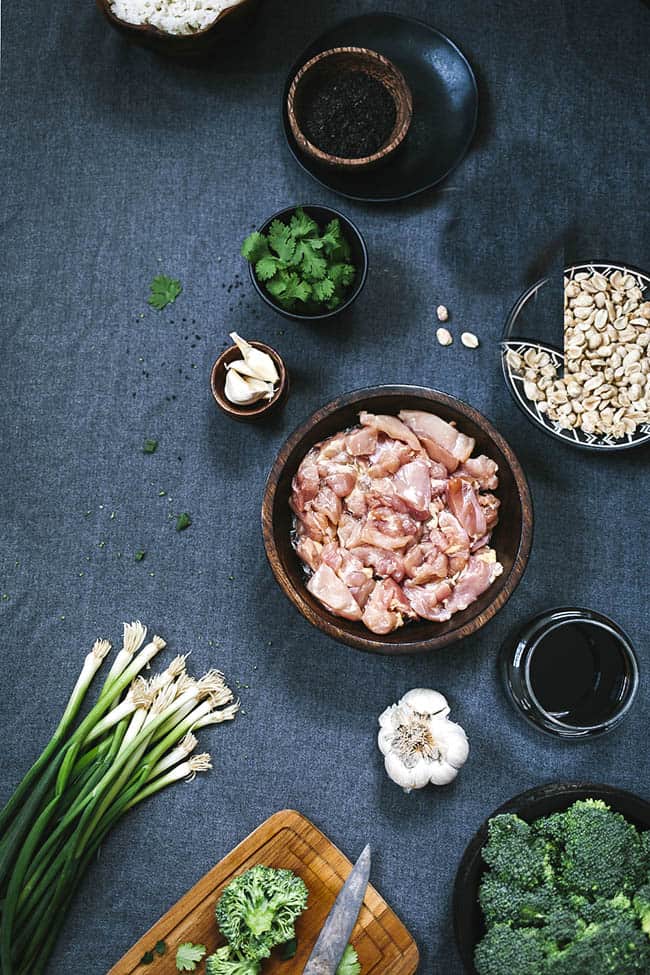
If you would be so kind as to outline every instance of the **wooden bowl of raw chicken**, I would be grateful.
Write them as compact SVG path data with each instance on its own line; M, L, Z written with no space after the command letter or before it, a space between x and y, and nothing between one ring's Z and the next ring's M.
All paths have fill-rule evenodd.
M262 526L267 558L281 589L307 620L335 640L364 651L385 654L420 653L439 649L478 631L504 606L524 574L534 534L531 496L522 467L507 442L481 413L454 397L433 389L410 386L382 386L349 392L318 410L290 436L280 451L268 477L262 507ZM369 571L368 592L352 589L360 607L349 612L343 599L344 618L330 610L314 593L324 594L318 575L334 580L329 568L321 568L319 553L311 570L305 565L295 550L297 520L289 501L303 498L294 494L292 487L302 461L316 444L358 425L361 411L377 416L396 417L402 411L419 411L437 416L443 422L443 433L451 427L475 442L470 457L486 456L498 465L498 485L493 494L499 499L498 518L489 542L503 571L465 607L467 586L471 585L469 561L477 565L475 556L470 554L465 577L457 562L450 580L451 595L430 610L431 597L423 606L432 618L412 617L400 609L400 597L389 604L383 597L394 581L386 581L390 566L375 563L371 579L382 584L382 604L388 608L387 624L380 620L381 633L369 629L364 619L376 626L379 589L374 593ZM432 585L408 589L412 582L407 575L400 580L402 593L409 593L407 604L433 591ZM302 538L307 530L311 549L321 553L320 545L332 540L318 537L319 528L300 528ZM444 449L427 440L427 450L452 468L456 462ZM341 524L332 543L356 552L350 541L341 542ZM466 462L448 476L464 481ZM445 609L455 604L460 608L445 620ZM328 591L325 598L336 601Z

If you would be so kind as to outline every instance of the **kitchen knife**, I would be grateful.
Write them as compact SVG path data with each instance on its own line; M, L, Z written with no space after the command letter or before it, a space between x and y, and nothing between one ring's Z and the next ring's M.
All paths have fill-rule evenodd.
M348 944L364 898L369 879L371 860L370 846L366 846L350 873L327 918L302 975L334 975Z

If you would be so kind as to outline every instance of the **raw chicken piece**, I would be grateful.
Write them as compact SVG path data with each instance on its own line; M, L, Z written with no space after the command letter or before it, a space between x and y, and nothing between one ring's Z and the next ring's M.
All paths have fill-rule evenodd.
M500 506L500 501L492 494L480 494L478 499L484 511L486 519L487 528L490 532L498 522L498 510Z
M370 465L367 472L371 478L381 478L394 473L403 465L408 463L413 458L413 452L409 447L397 441L383 440L377 443L376 449L370 457Z
M350 513L356 517L362 517L366 514L368 505L367 502L367 493L358 483L350 494L346 497L345 506Z
M419 534L419 525L413 519L388 507L375 507L369 513L361 534L361 541L373 546L378 546L382 548L399 549L413 542Z
M328 439L317 445L316 448L319 452L318 460L336 460L341 463L345 463L350 460L346 448L346 437L344 433Z
M352 457L367 456L373 453L377 444L377 430L370 427L363 427L350 433L346 437L346 450Z
M439 581L423 585L418 585L408 582L404 584L404 593L415 613L425 619L439 621L443 618L450 618L451 614L446 617L441 617L440 613L444 611L441 604L452 594L452 586L446 581Z
M365 625L373 632L379 634L386 634L395 630L404 623L404 616L412 617L415 615L403 592L394 580L388 578L376 583L364 609L362 619Z
M409 447L417 452L421 452L421 446L417 438L409 427L395 416L387 415L375 415L364 411L360 413L359 419L362 426L368 426L387 435L388 438L406 443Z
M321 562L321 553L323 546L306 535L302 535L295 546L296 552L301 560L309 566L313 572L317 570Z
M418 459L402 466L394 476L392 482L396 496L402 499L417 517L429 517L429 505L431 501L431 482L428 465L424 460Z
M458 462L465 462L470 456L475 444L475 440L463 434L450 424L434 414L417 411L400 411L399 416L414 432L421 441L423 437L444 449L445 455L451 455L457 462L453 469L458 466ZM448 467L446 461L430 454L434 460L439 460Z
M366 568L358 557L344 548L339 547L334 543L330 543L321 550L321 561L331 567L349 588L362 586L372 575L372 570Z
M315 499L311 502L313 513L321 513L336 527L340 520L342 512L342 505L340 499L329 486L322 486Z
M455 517L449 511L443 510L438 517L438 527L445 537L446 541L445 553L449 558L449 571L453 575L461 571L469 560L470 550L470 544L469 537L464 529Z
M338 497L343 498L349 495L353 490L355 486L357 478L357 473L351 468L339 466L338 469L331 472L325 478L325 483Z
M460 465L456 472L457 476L462 477L466 477L476 482L479 488L483 490L495 490L498 486L498 465L492 460L484 455L480 455L474 458L470 457L464 463Z
M403 559L393 550L366 545L361 545L354 548L353 554L359 558L363 564L372 569L378 577L391 577L400 583L405 573Z
M307 583L307 588L313 596L321 602L328 609L336 615L349 620L361 620L362 613L361 608L348 588L328 565L322 563L317 570L310 578Z
M438 546L430 541L426 541L411 548L404 559L404 566L406 573L415 585L423 585L432 581L446 579L449 571L449 558Z
M315 456L311 451L301 463L292 482L292 494L293 510L297 512L303 511L307 502L316 497L320 486L320 480Z
M364 525L363 521L344 511L341 517L337 530L337 535L341 546L349 549L361 543L361 536Z
M449 482L447 495L450 510L461 524L469 536L476 538L484 535L487 529L486 517L484 510L480 504L473 486L468 480L460 477L452 477Z
M467 566L459 576L451 596L447 602L447 607L452 614L464 610L485 591L503 570L499 562L487 563L477 556L472 555Z
M324 513L311 510L307 510L296 513L303 527L303 534L307 535L317 542L324 543L332 537L334 533L334 529L331 523Z

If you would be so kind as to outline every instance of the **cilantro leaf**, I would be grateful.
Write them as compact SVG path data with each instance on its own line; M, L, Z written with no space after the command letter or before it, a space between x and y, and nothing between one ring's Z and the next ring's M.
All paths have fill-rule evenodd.
M300 269L305 277L316 280L320 280L325 277L327 266L327 262L325 258L320 256L310 248L306 248L300 265Z
M318 301L325 302L334 295L335 287L334 282L329 278L324 278L323 280L314 282L312 285L312 290L314 298Z
M159 956L164 955L166 951L167 947L166 943L161 940L156 943L154 950Z
M314 220L306 214L302 207L297 207L295 212L290 221L290 228L293 236L298 239L318 234L318 226Z
M255 265L255 271L258 278L263 281L266 281L271 279L279 268L280 264L279 260L271 254L267 252Z
M143 550L137 550L134 557L136 561L141 561L145 558L146 554L147 553Z
M278 220L274 220L269 228L268 237L269 246L276 252L281 261L288 263L292 258L296 246L296 242L292 235L290 227Z
M195 945L190 942L180 944L176 952L176 966L177 970L183 972L195 970L197 965L207 953L207 948L203 945Z
M351 944L348 944L336 971L336 975L360 975L361 971L361 966L359 962L357 952Z
M344 263L331 264L328 270L328 275L336 286L348 287L354 280L356 274L356 270L353 265Z
M140 961L139 964L144 965L148 965L152 963L154 959L153 951L149 951L145 952Z
M147 300L150 306L158 310L162 310L169 304L175 301L178 296L182 291L182 286L180 281L170 278L164 275L157 275L152 281L150 287L150 294Z
M311 294L311 289L308 283L300 280L297 274L291 273L286 276L285 281L286 287L283 295L290 300L299 300L306 302L309 298Z
M181 531L189 527L192 523L190 516L186 513L182 513L177 516L176 525L175 524L176 531Z
M158 446L158 441L155 439L145 439L143 446L143 453L150 454L155 452Z
M241 253L243 257L251 263L255 263L268 254L268 243L263 234L256 231L248 236L242 244Z

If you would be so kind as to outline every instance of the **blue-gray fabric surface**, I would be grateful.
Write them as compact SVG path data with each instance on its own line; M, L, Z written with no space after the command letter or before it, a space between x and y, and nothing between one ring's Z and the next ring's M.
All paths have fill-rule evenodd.
M3 9L1 105L2 401L3 405L1 739L3 801L49 737L88 647L99 634L120 643L121 621L139 617L168 640L171 653L191 651L193 668L221 667L241 693L244 711L234 723L202 734L202 744L214 754L215 772L156 797L117 826L83 883L48 971L102 973L212 865L271 813L290 806L309 816L353 859L368 841L374 850L373 881L412 931L421 949L421 973L462 971L452 937L451 890L458 859L476 827L502 800L544 781L580 778L649 792L647 753L648 681L648 452L605 457L573 452L535 431L515 409L501 379L496 344L510 303L538 273L566 258L617 259L650 268L647 105L650 10L640 1L561 3L383 0L382 8L424 18L456 40L477 71L481 102L479 132L466 161L438 191L390 209L362 206L334 197L298 169L286 149L279 119L280 95L289 64L316 34L344 16L373 10L370 0L265 2L254 29L208 67L187 68L128 45L106 23L90 0L53 5L40 0ZM280 594L265 560L258 518L265 476L284 437L316 408L342 391L381 382L431 384L468 401L488 415L513 445L529 476L535 503L536 537L527 575L507 607L476 636L431 657L400 659L373 658L334 643L308 625ZM551 740L529 728L507 703L496 676L495 655L507 632L535 610L566 602L610 613L630 634L640 653L642 684L633 713L613 735L578 747ZM295 327L262 305L252 289L238 249L244 235L276 209L301 201L337 205L357 222L369 246L371 267L367 288L350 315L324 327ZM378 713L413 685L444 691L472 743L469 762L453 786L406 796L385 777L375 740ZM209 368L233 329L279 348L292 376L292 393L283 414L262 427L234 424L216 410L208 389ZM477 352L437 346L435 306L448 305L455 330L474 330L482 340ZM146 307L147 284L160 271L183 280L183 295L161 314ZM189 511L193 526L177 534L171 515ZM158 438L157 453L142 454L143 439Z

